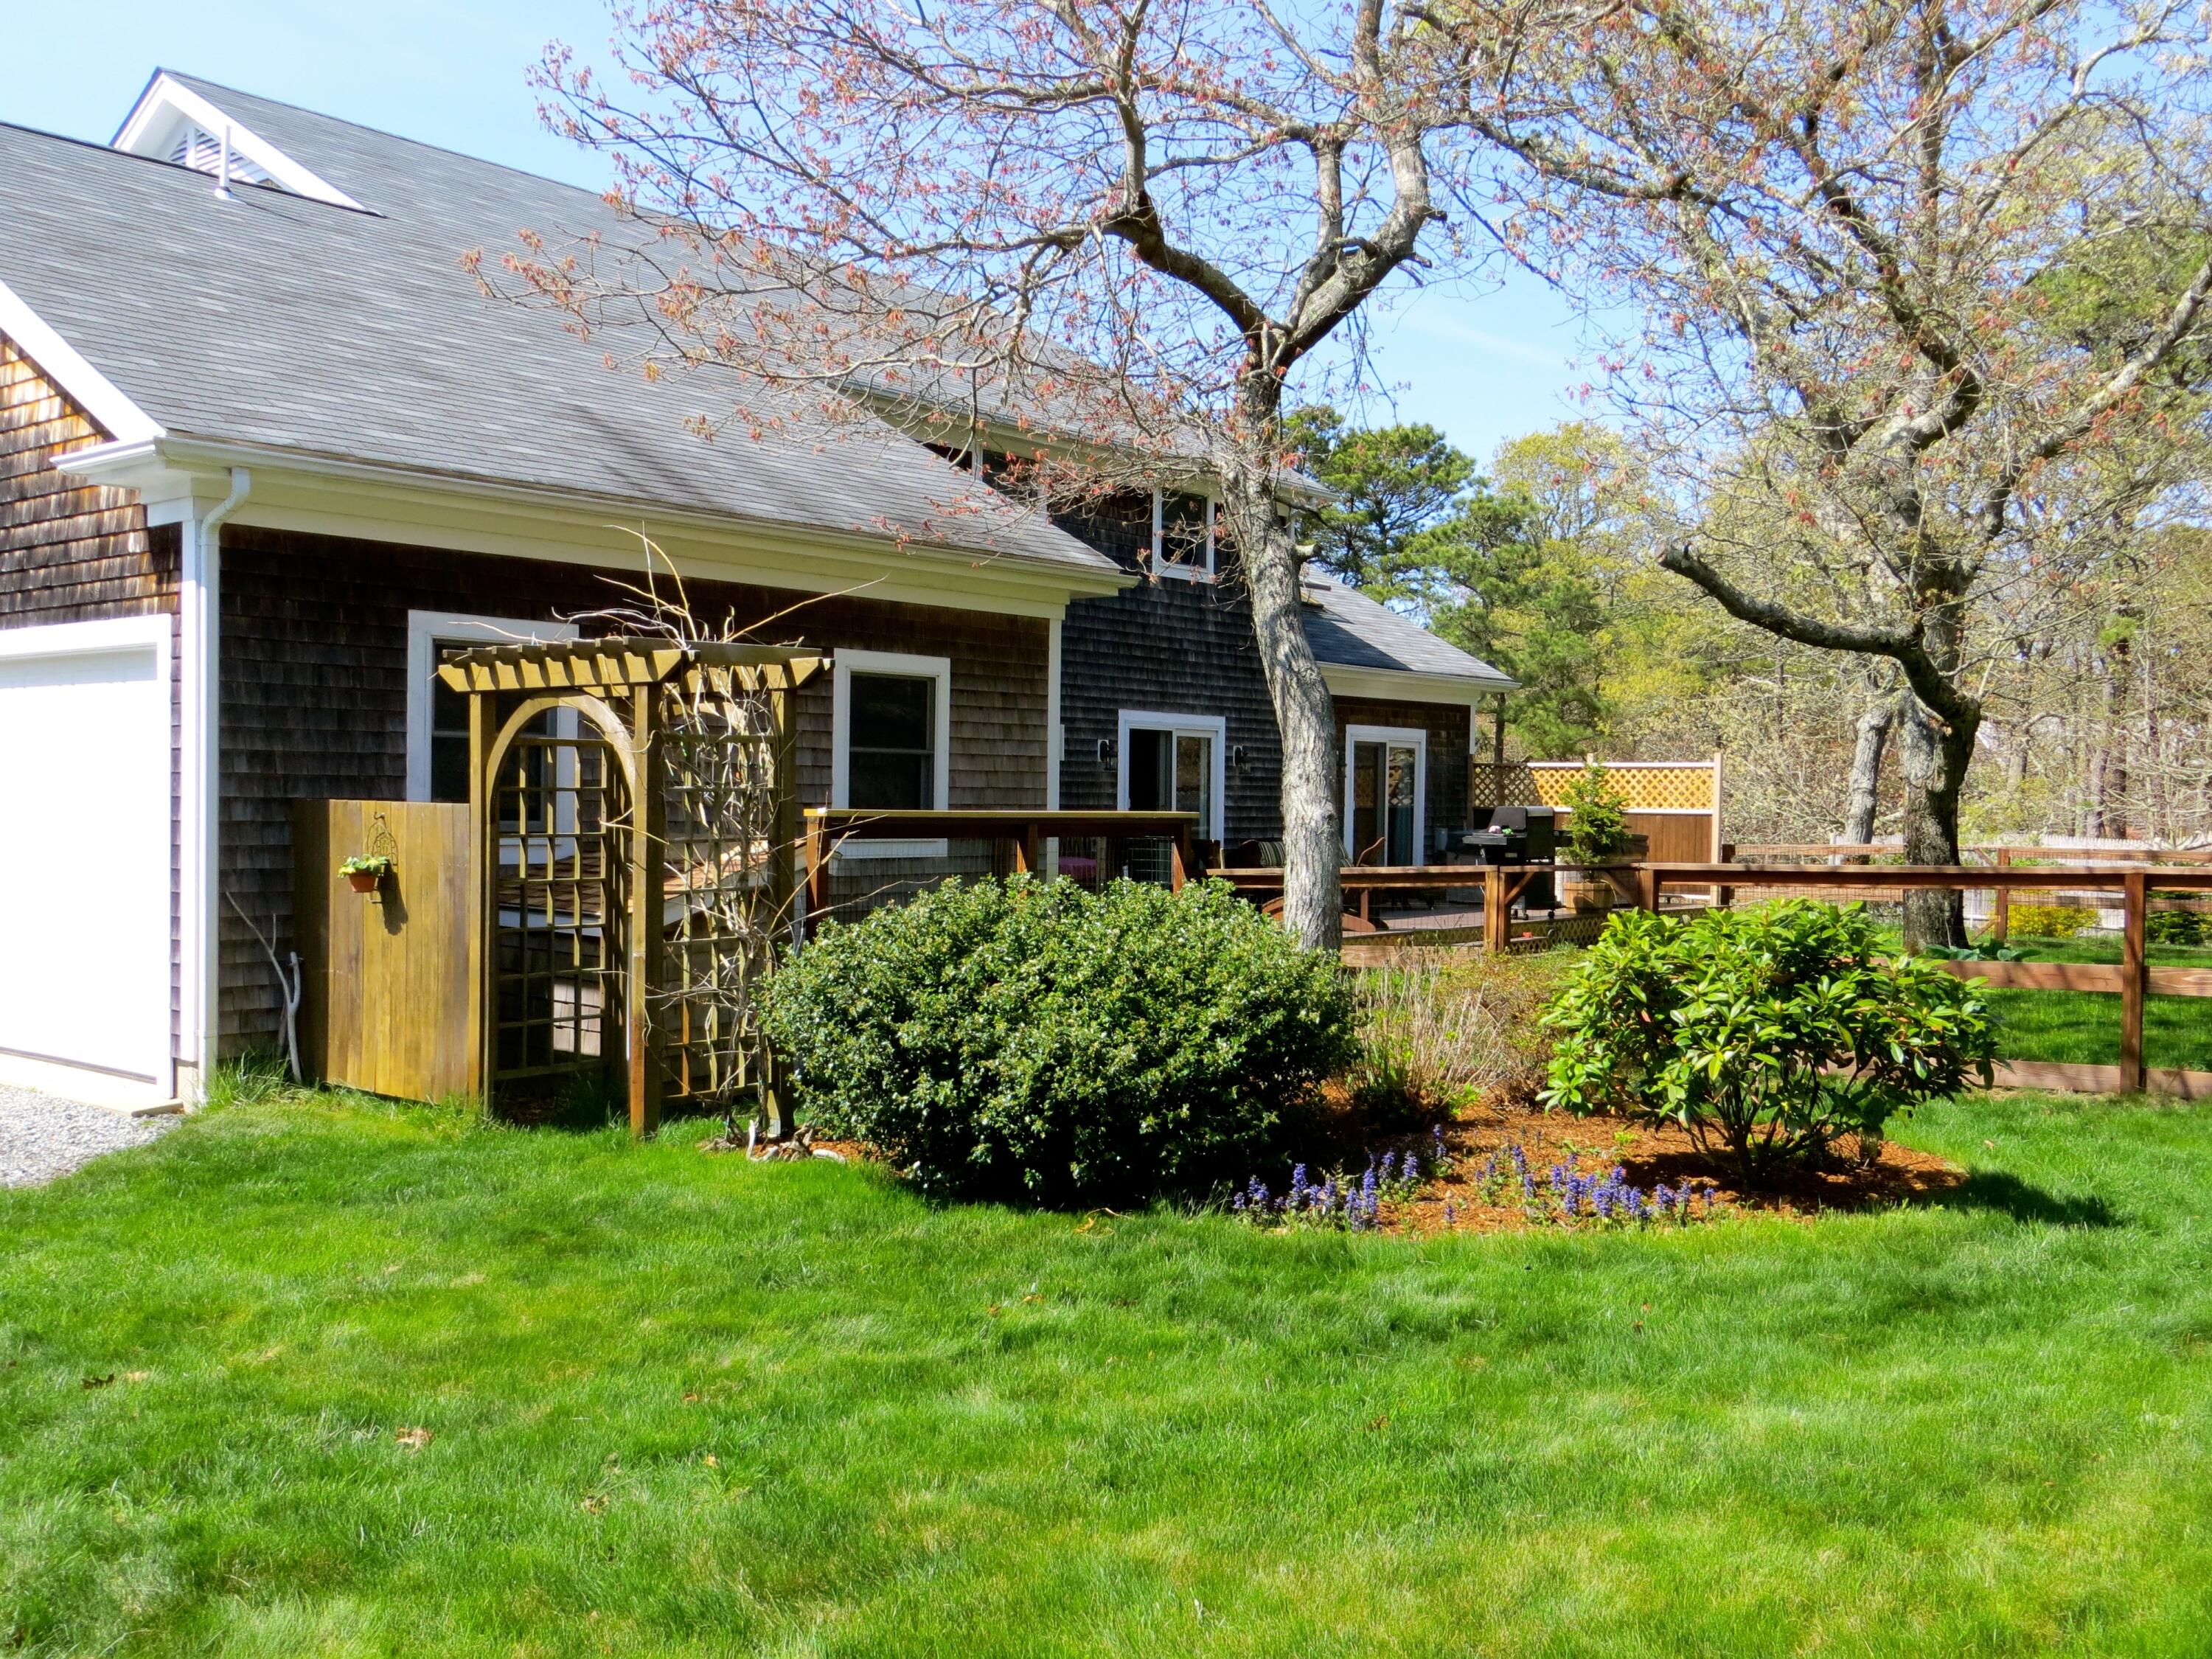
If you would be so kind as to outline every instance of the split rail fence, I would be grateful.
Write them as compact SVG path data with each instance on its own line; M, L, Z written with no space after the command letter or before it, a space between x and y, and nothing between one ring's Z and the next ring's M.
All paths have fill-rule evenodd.
M2146 927L2153 889L2212 893L2212 868L2201 867L1966 866L1802 865L1760 866L1707 863L1649 863L1638 866L1639 902L1653 909L1663 903L1668 886L1718 887L1723 902L1744 888L1816 892L1832 898L1881 898L1906 890L1992 890L1999 896L1996 914L2002 916L2011 896L2022 890L2118 894L2123 913L2120 963L2102 964L1960 960L1939 964L1959 977L1978 980L1995 988L2118 994L2121 1017L2118 1065L2006 1060L1997 1066L1997 1081L2007 1085L2089 1093L2153 1091L2193 1099L2212 1098L2212 1072L2147 1066L2143 1038L2146 1000L2152 995L2212 998L2212 969L2150 966L2147 962Z

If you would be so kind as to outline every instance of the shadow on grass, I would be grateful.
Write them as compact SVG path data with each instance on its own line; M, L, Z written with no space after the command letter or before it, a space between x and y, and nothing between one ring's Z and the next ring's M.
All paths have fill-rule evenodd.
M2017 1221L2085 1229L2114 1228L2125 1224L2124 1218L2103 1199L2094 1195L2080 1197L2061 1196L2004 1171L1984 1170L1972 1172L1960 1187L1930 1200L1940 1205L1968 1206L2000 1211Z

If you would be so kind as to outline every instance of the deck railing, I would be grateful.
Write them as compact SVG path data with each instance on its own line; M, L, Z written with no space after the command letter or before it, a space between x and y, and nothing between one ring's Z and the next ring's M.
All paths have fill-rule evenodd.
M984 842L994 848L994 863L1012 873L1044 872L1048 848L1056 842L1093 840L1107 842L1150 842L1164 843L1167 884L1177 890L1200 871L1197 841L1200 817L1194 812L1013 810L894 811L848 808L808 808L804 814L805 890L809 915L822 915L831 908L830 878L833 857L847 843L857 842Z

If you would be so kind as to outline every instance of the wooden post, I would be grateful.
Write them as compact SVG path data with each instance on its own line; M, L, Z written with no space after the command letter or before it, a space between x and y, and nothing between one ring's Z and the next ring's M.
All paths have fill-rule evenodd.
M2140 868L2124 872L2124 906L2122 1015L2119 1066L2123 1091L2141 1092L2148 1085L2143 1044L2144 1007L2147 988L2145 939L2148 872Z
M1024 826L1019 835L1012 839L1016 872L1035 875L1042 870L1042 842L1037 824L1034 821Z
M2001 944L2008 939L2009 931L2010 888L2000 884L1993 892L1990 938ZM2008 869L2012 863L2011 848L2001 848L1996 850L1996 863L1998 869Z
M1709 841L1709 860L1716 864L1727 862L1724 849L1723 819L1723 757L1722 752L1715 751L1711 759L1711 817ZM1716 908L1727 908L1727 888L1717 883L1711 890L1711 903Z
M1508 914L1510 905L1503 867L1486 865L1484 874L1484 927L1486 951L1502 955L1507 951L1510 937Z
M477 1091L484 1108L491 1105L499 1044L498 1016L495 988L498 916L495 890L499 870L497 855L495 781L485 769L496 733L494 698L473 691L469 695L471 881L474 893L474 924L470 930L468 982L474 991L470 1039L476 1060Z
M1195 863L1192 837L1188 826L1179 825L1172 840L1170 849L1170 887L1172 891L1180 892L1186 884L1188 871Z
M771 717L774 727L773 778L776 798L774 817L775 847L772 860L771 940L776 926L787 927L791 950L803 945L806 926L811 866L802 867L804 842L810 845L799 791L797 750L798 693L787 670L776 670L769 678ZM758 1092L769 1139L781 1140L787 1128L778 1055L763 1034L757 1042Z
M787 671L778 670L771 679L770 708L774 726L773 777L777 793L774 820L776 845L772 862L775 923L787 927L794 947L803 940L805 907L801 902L802 842L806 836L798 782L797 733L797 694Z
M1656 869L1647 864L1638 866L1638 899L1639 908L1650 912L1656 913L1660 907L1660 876Z
M660 777L662 758L657 729L659 687L647 684L633 693L633 744L637 798L631 802L629 856L628 968L625 989L629 1120L633 1134L642 1138L658 1130L661 1103L660 1034L652 1003L660 981L666 803Z
M805 837L805 908L811 927L812 917L828 910L828 871L826 841L823 821L817 817L807 819Z

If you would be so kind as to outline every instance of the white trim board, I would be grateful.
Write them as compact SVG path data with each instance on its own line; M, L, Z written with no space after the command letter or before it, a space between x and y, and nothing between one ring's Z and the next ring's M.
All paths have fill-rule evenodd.
M934 680L936 688L933 701L933 801L935 811L949 808L951 684L951 665L950 658L841 647L833 653L833 712L831 806L841 809L850 806L850 725L851 675L855 672ZM939 839L905 841L848 841L840 844L837 858L944 858L949 854L949 842Z
M1225 719L1223 715L1125 709L1118 712L1116 742L1116 808L1121 811L1130 811L1128 780L1129 736L1133 728L1204 734L1212 737L1212 823L1201 830L1205 838L1218 841L1224 839L1226 749Z
M436 665L434 647L438 641L480 643L491 645L567 641L579 638L579 628L574 623L410 610L408 613L407 684L405 709L405 798L411 801L429 801L433 704L431 681Z
M57 469L88 482L141 491L152 522L174 522L188 494L216 486L234 464L253 465L254 496L232 521L245 526L579 564L641 575L647 538L684 575L812 592L863 592L868 598L1007 615L1058 617L1070 599L1123 592L1141 579L1100 556L1090 566L1006 552L981 558L975 550L913 544L896 548L883 538L660 505L307 456L257 446L165 439L103 445L57 457Z
M83 410L113 444L144 443L166 435L165 429L144 413L133 401L72 347L4 283L0 283L0 332L28 360Z
M361 213L371 210L297 161L203 96L164 71L156 74L118 131L110 147L118 151L165 162L179 130L188 123L221 139L227 131L231 150L253 162L282 187L294 194Z
M1411 746L1416 750L1413 841L1414 863L1425 866L1428 860L1425 799L1428 764L1427 749L1428 733L1425 730L1347 724L1343 741L1342 836L1347 860L1355 859L1352 781L1357 744L1380 743L1400 746Z

